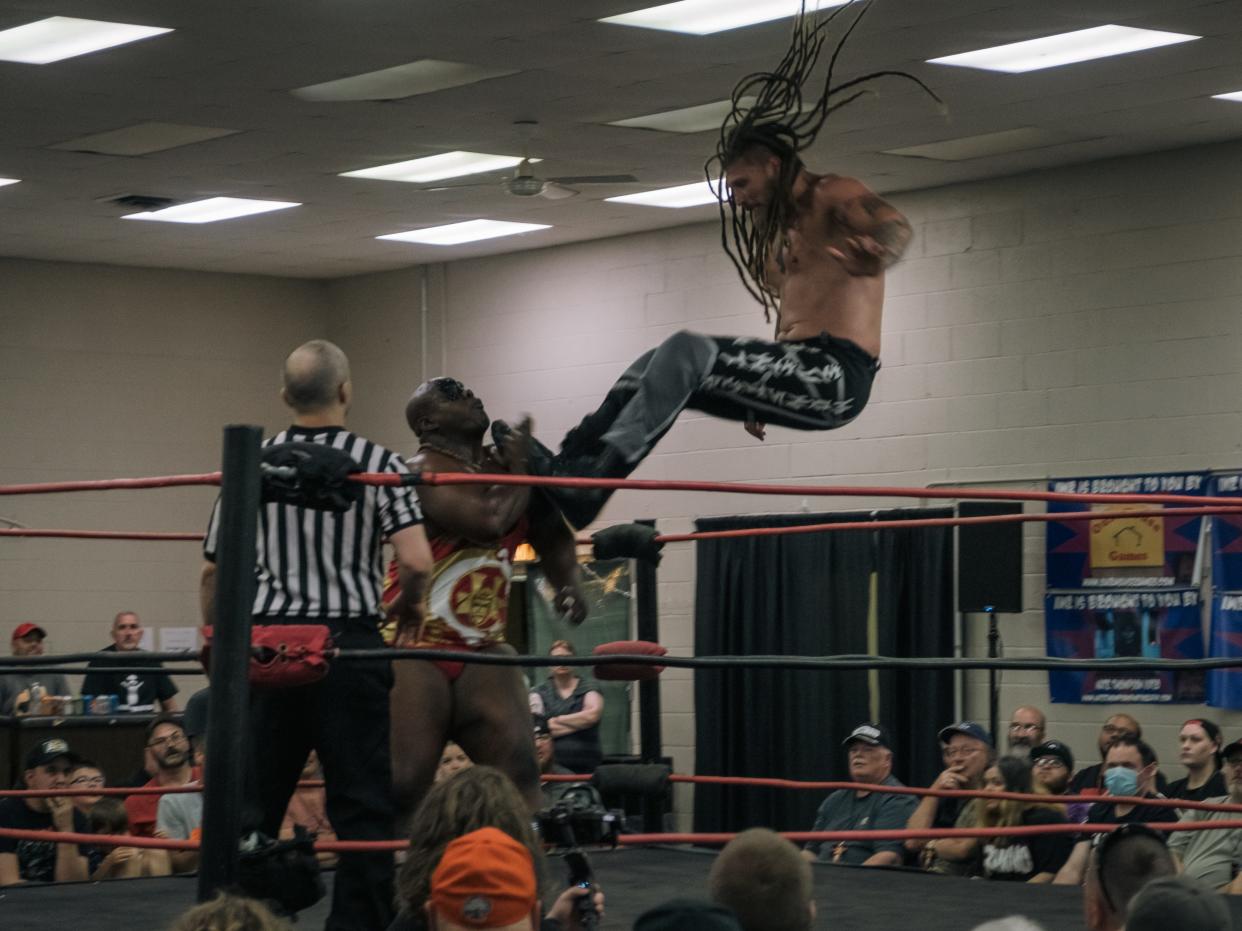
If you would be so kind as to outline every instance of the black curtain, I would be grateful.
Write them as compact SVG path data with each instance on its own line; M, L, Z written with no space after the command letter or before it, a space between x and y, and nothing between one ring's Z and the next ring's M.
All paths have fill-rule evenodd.
M880 573L878 606L881 633L880 652L895 655L950 655L952 650L951 551L949 531L900 531L887 543L888 532L832 532L710 540L697 543L695 652L700 655L820 655L868 652L867 627L872 572ZM854 726L871 718L867 671L700 670L695 675L697 773L709 775L770 776L813 780L845 777L841 743ZM736 831L761 824L779 830L809 830L822 793L699 785L695 793L695 831ZM926 707L898 707L898 701L920 706L912 687L899 700L891 673L881 685L882 724L897 729L899 742L920 726L923 738L950 720L953 684L949 673L929 673L937 687ZM870 513L738 517L699 520L695 528L704 531L776 526L784 527L871 518ZM949 646L923 654L922 626L940 628ZM952 512L902 512L893 516L949 516ZM928 605L944 607L947 612L910 616Z
M879 655L909 657L952 657L954 641L953 578L953 540L951 527L882 530L876 534L878 650ZM943 768L937 732L952 720L954 705L954 675L948 670L931 671L886 671L879 674L881 713L895 743L894 772L907 785L926 786ZM952 509L918 511L918 517L954 517ZM913 517L910 511L879 514L881 518Z

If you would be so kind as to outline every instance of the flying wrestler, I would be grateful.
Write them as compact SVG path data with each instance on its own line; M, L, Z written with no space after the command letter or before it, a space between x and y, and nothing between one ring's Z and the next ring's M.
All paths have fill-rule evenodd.
M434 563L425 617L406 611L394 575L385 588L387 615L398 620L396 646L513 653L505 637L512 558L519 544L528 540L539 554L541 566L556 591L555 607L574 624L585 619L585 602L580 591L574 537L557 510L527 486L455 485L419 487L418 493ZM394 788L399 810L407 814L431 785L446 740L453 739L475 763L496 766L508 774L536 810L542 803L526 688L520 668L454 662L413 660L394 663L395 681L391 696ZM436 378L418 387L408 403L405 417L421 444L408 466L434 472L526 473L529 423L507 434L499 449L482 446L490 422L482 402L456 379Z
M705 167L721 198L722 241L748 290L777 321L773 340L676 333L629 366L598 407L567 435L556 457L537 450L531 461L532 472L544 475L624 478L633 471L686 408L744 422L747 431L762 441L767 423L805 430L830 430L849 424L865 407L879 363L885 270L900 258L912 237L911 224L891 205L853 177L809 172L799 156L815 139L828 114L863 94L858 85L885 74L916 79L898 72L878 72L832 86L832 63L862 14L853 20L833 50L817 101L804 103L801 90L818 63L829 23L844 7L821 19L805 11L796 18L792 45L776 71L749 75L733 90L733 111L724 122L716 153ZM571 524L580 528L594 520L612 492L607 489L548 489Z

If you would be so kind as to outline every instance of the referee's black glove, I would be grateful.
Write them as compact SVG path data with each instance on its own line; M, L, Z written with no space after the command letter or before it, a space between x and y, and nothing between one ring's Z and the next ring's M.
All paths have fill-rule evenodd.
M363 470L347 453L335 448L308 442L288 442L265 447L261 453L262 500L342 513L351 509L365 494L365 485L348 480L348 476Z

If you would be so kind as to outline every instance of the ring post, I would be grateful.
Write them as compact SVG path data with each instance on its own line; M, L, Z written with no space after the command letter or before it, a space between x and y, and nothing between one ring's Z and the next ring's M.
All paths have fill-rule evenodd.
M197 900L205 901L238 881L238 850L241 833L244 778L248 749L249 662L251 617L255 586L255 542L260 493L259 454L262 429L254 426L231 425L224 429L223 471L220 504L218 555L207 739L208 749L204 777L204 811Z
M660 684L658 680L639 681L640 758L643 763L653 764L662 762L662 742ZM649 561L636 559L636 632L638 639L659 643L659 628L657 570ZM643 796L643 815L644 831L651 833L663 830L663 800ZM654 519L636 522L654 527Z

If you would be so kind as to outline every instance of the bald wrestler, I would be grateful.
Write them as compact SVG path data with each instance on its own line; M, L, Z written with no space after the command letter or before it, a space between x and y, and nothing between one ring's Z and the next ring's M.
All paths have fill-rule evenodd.
M418 495L434 560L426 617L394 632L397 646L505 653L514 653L505 638L512 559L519 544L528 540L537 551L543 571L556 590L555 607L575 624L585 619L585 602L581 594L573 533L553 506L527 486L419 486ZM395 682L391 697L393 772L399 810L408 814L431 785L446 741L453 739L475 763L495 766L509 775L535 810L542 804L525 681L519 668L418 660L394 663ZM454 378L436 378L418 387L406 407L407 422L421 443L417 454L408 463L413 470L524 474L527 470L529 423L507 432L500 449L482 446L490 422L481 400ZM388 617L407 617L394 576L385 590Z

